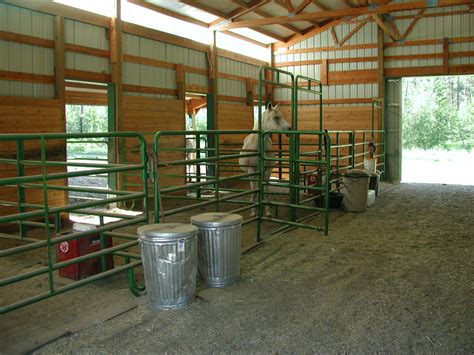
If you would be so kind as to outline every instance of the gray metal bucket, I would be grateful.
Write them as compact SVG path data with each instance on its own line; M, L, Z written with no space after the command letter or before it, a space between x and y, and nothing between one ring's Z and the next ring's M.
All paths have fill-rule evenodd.
M139 240L149 305L153 309L174 309L179 308L193 301L195 296L196 288L197 264L197 242L198 228L188 224L174 223L150 224L149 225L138 228Z
M240 278L240 255L241 229L242 217L237 214L213 212L215 213L204 213L191 217L191 223L199 228L199 257L198 270L204 282L207 287L225 287L239 282Z

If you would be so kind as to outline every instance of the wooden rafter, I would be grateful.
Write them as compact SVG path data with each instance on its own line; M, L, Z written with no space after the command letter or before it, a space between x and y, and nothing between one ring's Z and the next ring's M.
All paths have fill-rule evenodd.
M401 37L401 34L394 20L392 18L388 23L393 32L398 39Z
M335 44L337 45L341 45L339 43L339 41L335 32L334 27L331 27L330 30L331 35Z
M345 22L345 19L339 19L333 20L328 22L320 27L315 27L310 30L303 35L297 35L293 36L283 43L275 43L274 46L275 49L283 48L291 46L304 40L318 34L328 30L333 27Z
M336 18L351 17L369 14L378 14L396 11L413 10L428 8L434 6L428 6L425 1L415 1L417 2L403 3L398 3L379 5L375 7L371 6L367 6L341 9L336 10L324 11L309 13L304 13L293 16L280 16L271 18L243 21L236 21L224 26L220 26L220 30L247 27L253 28L266 25L314 20L328 18ZM466 5L472 3L472 0L438 0L437 7L441 7L461 5Z
M293 7L291 3L291 0L285 0L286 9L288 10L288 13L293 13L294 9L293 11Z
M306 0L303 2L297 7L293 10L293 14L296 14L294 15L301 13L307 6L311 4L312 1L310 0Z
M234 12L228 15L227 20L235 20L235 19L255 10L271 1L269 0L263 0L259 1L254 1L242 10L243 9L238 9Z
M418 13L412 21L403 34L404 35L401 35L399 39L400 41L404 41L412 30L420 18L423 16L425 9L420 9L418 12Z
M375 20L378 25L393 41L397 41L397 39L395 36L385 24L381 18L378 14L371 14L371 17Z
M357 32L370 21L371 17L369 16L368 16L353 29L340 41L339 45L341 46L346 42Z
M213 26L218 23L224 20L228 20L229 15L205 5L201 4L194 0L177 0L180 2L190 6L209 13L219 18L209 26ZM254 31L275 39L279 41L283 41L286 39L283 37L275 34L269 31L261 29L254 29Z
M280 24L279 26L283 27L295 33L302 34L303 34L303 31L291 25L287 24ZM250 5L241 0L231 0L232 2L242 8L246 9L250 7ZM266 18L271 17L271 15L260 9L254 9L253 12L259 16Z

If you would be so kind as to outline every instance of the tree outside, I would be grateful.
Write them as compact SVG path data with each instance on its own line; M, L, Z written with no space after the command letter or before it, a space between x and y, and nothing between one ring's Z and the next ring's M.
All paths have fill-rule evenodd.
M66 133L89 133L108 132L108 110L106 106L67 105L66 106ZM104 139L89 139L76 139L74 143L70 143L67 145L68 159L88 158L99 159L107 159L107 147L106 143L99 143L107 141ZM97 144L93 142L97 140Z
M474 174L473 170L474 156L474 76L457 76L404 78L402 83L403 95L403 153L402 182L432 182L474 184Z

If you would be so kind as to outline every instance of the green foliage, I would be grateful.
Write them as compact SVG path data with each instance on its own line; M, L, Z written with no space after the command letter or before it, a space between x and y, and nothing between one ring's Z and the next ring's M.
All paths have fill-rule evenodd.
M66 105L66 133L89 133L108 132L108 120L107 107L100 106ZM83 158L86 159L96 158L107 159L107 144L98 142L97 143L91 142L98 139L87 139L86 143L84 139L78 139L73 143L68 143L67 149L68 153L68 158L73 159Z
M434 149L464 149L470 152L474 147L474 76L458 76L456 77L444 77L410 78L403 79L403 140L405 148Z

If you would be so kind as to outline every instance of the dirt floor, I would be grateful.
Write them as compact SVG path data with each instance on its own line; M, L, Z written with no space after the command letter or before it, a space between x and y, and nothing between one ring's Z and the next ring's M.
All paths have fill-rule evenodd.
M178 311L149 311L146 297L135 298L128 290L125 275L119 275L9 313L0 318L0 353L11 353L35 350L37 354L68 353L258 352L379 353L474 353L473 284L474 186L456 186L413 184L391 185L383 184L375 204L365 213L347 213L336 211L332 213L329 237L310 230L296 229L284 234L265 237L265 243L241 256L241 284L222 289L204 289L200 283L195 302Z

